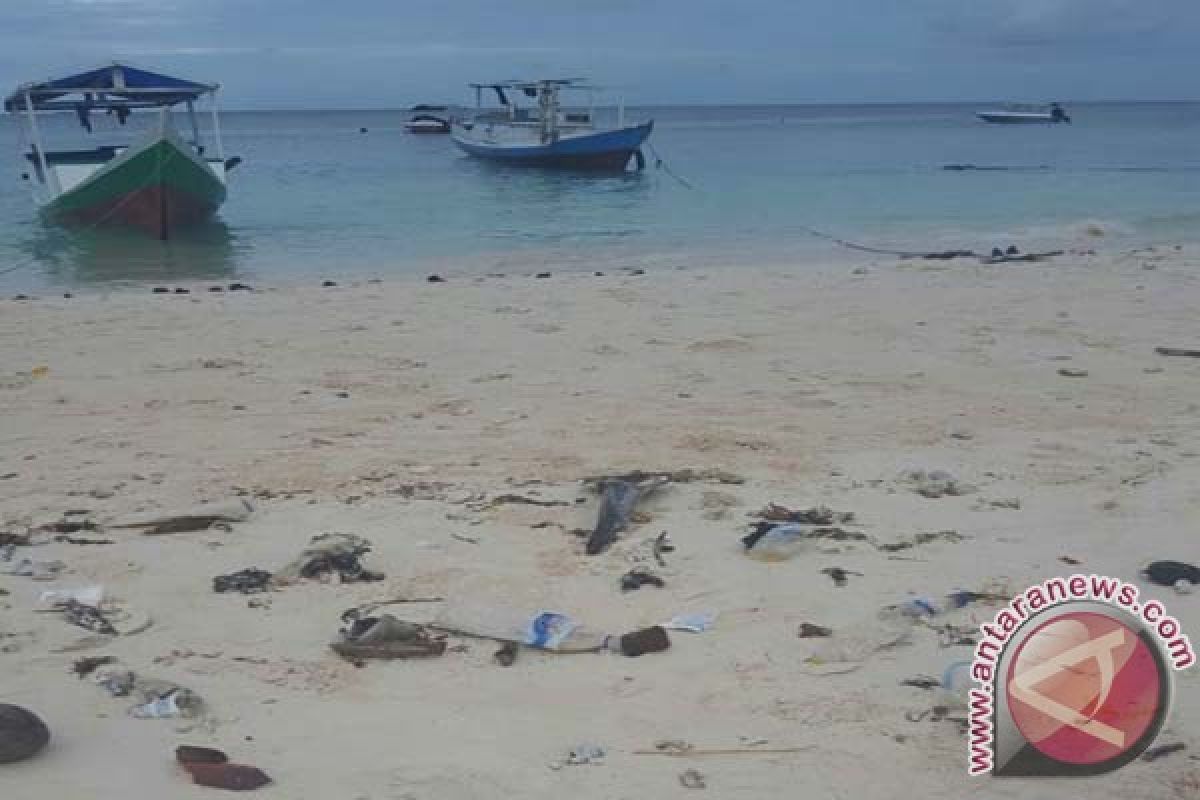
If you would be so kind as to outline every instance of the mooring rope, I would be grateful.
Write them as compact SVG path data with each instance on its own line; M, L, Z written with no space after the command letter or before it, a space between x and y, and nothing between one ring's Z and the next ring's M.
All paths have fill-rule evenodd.
M655 159L655 168L661 170L680 184L687 189L695 191L696 187L673 171L666 163L660 155L652 143L647 142L647 146Z
M929 252L898 250L871 246L851 241L803 224L796 223L796 228L811 236L831 242L848 249L875 254L896 256L906 258L920 258L945 256L949 253L966 254L973 252L966 250L956 250ZM703 191L673 171L651 143L647 142L647 146L656 159L655 167L663 171L685 188L692 191Z

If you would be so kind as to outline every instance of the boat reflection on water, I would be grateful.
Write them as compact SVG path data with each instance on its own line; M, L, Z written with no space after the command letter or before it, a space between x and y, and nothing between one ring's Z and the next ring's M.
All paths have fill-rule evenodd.
M471 208L488 207L487 224L478 236L486 245L488 269L499 272L551 269L564 271L607 269L636 262L646 263L645 239L663 220L643 213L654 196L655 178L649 172L618 172L602 173L561 170L531 170L525 166L483 159L460 158L454 166L469 178L476 194Z
M134 230L106 229L73 230L50 224L36 223L32 237L18 246L23 255L39 263L47 281L66 286L91 287L128 283L179 283L207 281L228 281L238 276L238 264L245 248L224 222L214 219L180 231L167 241L149 238Z

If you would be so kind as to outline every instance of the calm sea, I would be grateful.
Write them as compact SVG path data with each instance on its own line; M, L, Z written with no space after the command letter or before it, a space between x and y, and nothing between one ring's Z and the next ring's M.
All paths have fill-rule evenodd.
M1200 230L1200 104L1071 105L1072 126L991 126L974 121L975 105L705 107L646 108L630 111L630 117L656 119L652 145L669 170L655 169L653 153L645 173L616 176L577 175L500 167L461 156L446 136L411 136L403 132L404 112L232 112L223 117L227 154L243 157L217 222L166 244L124 233L64 231L41 222L20 179L15 126L5 118L0 133L13 157L0 185L0 268L21 267L0 278L4 290L212 279L287 282L438 270L483 272L626 265L658 266L734 264L826 254L832 246L809 235L808 226L887 248L979 248L1014 242L1023 248L1059 246L1157 243L1196 239ZM70 118L44 122L49 140L66 144L83 135ZM96 143L120 142L107 119L90 139ZM944 169L949 165L1005 168L961 171ZM1098 225L1104 238L1086 233Z

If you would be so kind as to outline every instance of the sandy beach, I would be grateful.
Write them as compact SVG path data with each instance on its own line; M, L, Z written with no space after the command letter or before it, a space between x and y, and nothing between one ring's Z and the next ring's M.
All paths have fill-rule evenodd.
M1011 594L1046 578L1083 570L1133 580L1152 559L1196 561L1200 492L1200 359L1158 356L1155 346L1199 347L1200 249L1162 247L1005 265L868 258L841 263L567 273L350 282L215 293L199 283L187 294L153 295L148 288L0 301L0 531L24 530L86 508L110 544L78 545L44 536L12 557L65 562L56 580L0 574L0 699L36 710L52 729L52 745L38 758L0 770L4 799L211 797L172 762L177 744L213 745L272 776L262 797L363 800L490 797L583 798L693 797L679 774L697 769L712 797L1014 797L1185 798L1200 796L1200 669L1178 673L1173 713L1159 741L1188 749L1081 783L968 778L960 711L936 720L937 692L900 684L971 656L923 625L886 647L877 618L883 607L963 589ZM494 663L495 643L452 636L442 657L352 664L329 650L344 610L373 601L425 596L442 602L389 606L402 619L556 609L600 630L621 634L688 612L716 612L710 631L672 634L669 650L650 655L522 653L509 669ZM212 578L251 566L277 570L321 533L356 533L374 545L364 564L387 575L377 583L304 582L258 595L214 594ZM746 557L739 539L768 502L852 512L861 539L827 542L786 562L767 564ZM598 500L580 481L588 476L688 468L699 474L657 491L609 552L589 557L574 530L594 527ZM74 660L112 654L121 668L188 687L204 700L204 714L192 719L134 719L126 699L70 672ZM113 599L152 617L150 628L81 650L67 649L87 632L37 608L41 591L101 584ZM221 529L151 536L107 525L116 519L234 497L255 505L249 520ZM796 635L803 622L830 627L862 651L843 672L815 670L808 658L828 642ZM959 496L921 497L900 476L912 470L945 470L973 489ZM1200 641L1200 596L1146 587ZM652 568L667 585L622 593L619 578L633 567ZM641 755L666 739L737 755ZM602 764L563 764L581 742L604 748ZM990 620L996 607L978 603L956 614L961 627ZM676 548L655 564L650 543L665 530ZM904 550L878 547L952 530ZM491 502L512 493L545 505ZM848 570L844 587L822 570Z

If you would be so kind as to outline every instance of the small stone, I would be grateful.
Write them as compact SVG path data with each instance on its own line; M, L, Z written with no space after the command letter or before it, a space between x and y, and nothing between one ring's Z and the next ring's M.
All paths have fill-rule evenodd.
M50 738L50 733L44 722L34 713L16 705L0 704L0 764L22 761L35 755L45 747Z
M799 638L823 638L830 637L833 633L831 628L811 623L806 622L801 624L797 634Z
M440 283L445 282L445 279L439 275L435 274L432 274L427 277L427 282L432 283Z
M338 286L338 284L331 280L324 280L321 285L324 288L333 288Z
M1061 368L1057 371L1059 375L1064 377L1079 378L1088 377L1089 373L1088 370L1071 368Z
M542 279L550 278L553 274L549 272L540 272L535 275L535 278Z
M170 293L170 289L166 287L155 287L152 289L152 293L159 294L165 294Z
M1173 587L1176 593L1182 595L1189 595L1194 592L1195 586L1193 583L1186 579L1181 578L1174 583Z
M679 775L679 781L682 786L689 789L706 789L706 782L704 776L697 770L693 769L689 769Z
M115 493L112 490L100 488L96 488L88 492L90 496L97 499L108 499L113 497Z
M864 267L860 267L853 270L851 274L858 275L865 275L869 274L869 270Z

